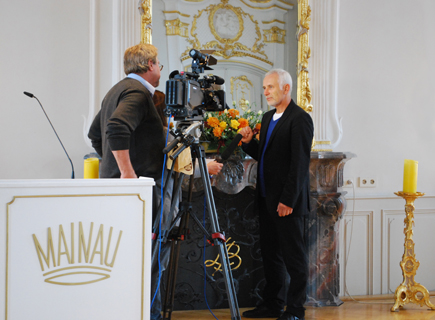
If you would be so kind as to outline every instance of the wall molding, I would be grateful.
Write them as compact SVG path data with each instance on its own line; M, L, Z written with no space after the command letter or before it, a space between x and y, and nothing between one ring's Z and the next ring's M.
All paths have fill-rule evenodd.
M404 236L405 201L399 197L372 196L372 197L356 198L351 204L347 198L347 209L339 226L340 242L340 296L347 296L343 281L347 281L348 288L350 295L367 295L392 294L403 279L399 263L403 255L405 234ZM417 200L415 204L415 223L414 234L416 258L421 264L417 272L417 280L429 290L435 290L435 279L432 271L435 266L435 255L431 254L433 250L435 222L435 196L426 196ZM352 220L354 225L349 256L348 266L345 266L351 231ZM355 203L355 211L352 209Z
M380 196L362 197L346 197L345 195L345 199L348 201L357 200L355 201L364 200L402 200L403 202L403 198L396 196ZM418 199L435 199L435 195L430 195L428 196L426 195ZM402 203L405 205L405 202Z
M402 271L400 267L400 263L404 248L404 242L405 236L403 232L405 215L404 210L382 210L381 214L382 218L382 264L382 279L381 283L382 287L382 292L387 293L394 293L397 287L403 281ZM414 232L414 239L416 235L422 236L415 231L420 230L428 223L422 224L422 217L428 218L434 222L431 225L435 226L435 208L431 209L418 209L416 208L414 212L415 221ZM420 242L416 241L415 250L417 262L425 258L424 253L431 252L433 240L435 240L435 235L431 241ZM425 286L425 279L429 279L428 274L423 274L420 268L417 272L417 280L421 282ZM429 234L424 237L432 237ZM396 254L398 257L391 257ZM434 265L429 267L433 269ZM395 227L391 227L394 223Z
M340 279L341 295L346 295L345 287L346 283L350 295L358 294L369 295L373 295L373 235L374 211L367 210L348 213L344 214L342 226L340 231L342 235L340 241L341 245L340 252L341 277ZM366 279L365 288L357 292L353 292L352 288L358 285L362 277ZM352 264L359 266L357 273L354 268L349 268L349 261L357 261ZM364 224L365 229L361 228ZM357 237L355 234L357 231Z

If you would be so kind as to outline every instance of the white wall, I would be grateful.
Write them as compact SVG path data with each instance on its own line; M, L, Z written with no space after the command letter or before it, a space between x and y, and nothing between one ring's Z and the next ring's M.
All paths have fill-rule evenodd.
M82 138L83 116L87 114L89 90L89 0L65 1L46 0L40 1L8 1L2 0L0 14L0 96L1 106L0 128L1 136L0 147L2 154L0 162L0 179L23 178L68 178L71 174L71 167L44 114L36 100L23 95L23 91L31 92L40 100L76 166L77 175L83 171L83 156L90 151Z
M87 153L94 152L86 136L90 123L98 110L104 96L113 84L122 78L122 54L126 48L140 41L140 21L136 0L83 0L71 1L43 0L35 2L30 0L10 1L1 0L0 21L0 96L2 104L2 115L0 119L0 127L2 156L0 162L0 179L70 178L71 174L71 166L51 127L37 101L24 95L23 91L31 92L40 100L74 164L76 178L83 178L83 158Z
M393 293L403 279L399 264L404 250L404 200L392 194L402 189L404 158L419 160L418 191L427 193L424 198L416 200L414 236L416 258L421 264L417 272L416 280L430 290L435 290L435 277L433 273L435 252L433 248L435 221L435 167L432 162L435 157L434 141L435 137L435 81L433 77L435 70L435 23L432 15L435 10L435 2L430 0L409 1L401 0L341 0L339 8L338 91L338 116L342 118L343 134L341 142L333 151L350 151L358 156L347 162L344 171L344 178L352 178L356 186L355 190L346 187L348 203L346 215L340 223L341 248L341 294L344 295L344 280L351 295ZM358 180L361 176L377 178L377 188L358 188ZM355 200L355 216L352 210ZM345 262L348 255L347 269Z
M403 163L406 158L419 161L418 191L424 192L428 195L435 195L435 167L432 162L435 157L434 141L435 137L435 80L433 76L435 72L435 22L432 15L435 10L435 2L430 0L409 1L401 0L365 0L342 0L340 3L338 75L338 116L342 117L343 129L343 139L335 151L351 151L359 156L346 164L345 177L356 179L361 176L376 177L378 184L376 188L357 188L358 195L391 195L395 191L402 190L403 172Z

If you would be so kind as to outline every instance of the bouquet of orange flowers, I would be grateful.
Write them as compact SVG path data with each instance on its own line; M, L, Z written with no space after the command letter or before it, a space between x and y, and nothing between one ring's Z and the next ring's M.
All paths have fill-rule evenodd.
M244 127L249 126L254 132L254 138L261 128L262 111L255 112L250 110L247 111L241 116L239 111L234 108L219 112L207 112L204 119L204 130L201 137L201 140L209 143L208 149L216 149L218 153L222 153L228 146L240 130ZM240 147L241 145L241 141L236 152L243 153Z

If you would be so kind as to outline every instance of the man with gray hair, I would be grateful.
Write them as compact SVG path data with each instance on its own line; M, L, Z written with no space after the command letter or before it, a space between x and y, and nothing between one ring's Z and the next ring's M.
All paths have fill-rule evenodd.
M297 320L304 319L305 312L306 290L308 275L308 260L304 238L304 216L310 211L309 194L309 167L311 147L313 136L313 123L310 115L297 105L291 98L292 79L289 73L281 69L274 69L267 73L263 81L263 90L269 106L275 107L263 115L259 140L253 139L253 132L248 126L239 131L242 136L243 148L248 154L258 161L257 177L256 206L259 215L260 235L260 244L263 261L266 283L263 294L263 300L255 309L243 312L243 316L249 318L278 318L278 320ZM286 277L290 275L290 283L286 289Z

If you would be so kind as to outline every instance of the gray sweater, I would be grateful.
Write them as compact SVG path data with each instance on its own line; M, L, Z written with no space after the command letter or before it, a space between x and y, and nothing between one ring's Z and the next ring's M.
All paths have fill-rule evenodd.
M92 145L102 158L100 172L100 178L120 178L120 172L112 151L129 149L130 159L137 176L142 176L160 179L163 165L163 150L165 141L163 125L153 103L150 92L137 80L129 78L125 78L113 86L102 101L101 109L96 116L91 126L88 136L92 140Z

